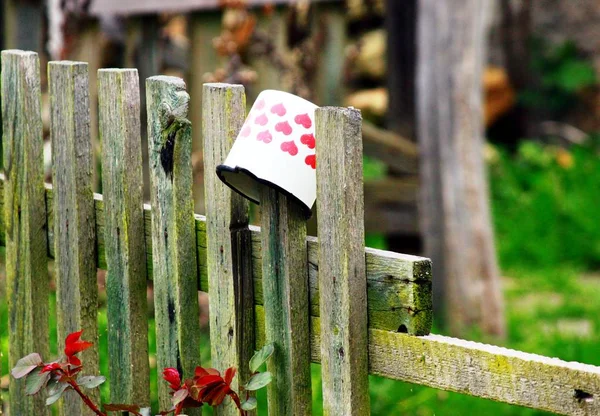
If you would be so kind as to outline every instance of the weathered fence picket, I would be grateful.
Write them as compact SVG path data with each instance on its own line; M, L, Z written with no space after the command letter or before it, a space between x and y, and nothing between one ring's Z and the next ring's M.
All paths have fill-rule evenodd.
M191 126L187 119L188 97L181 79L154 76L148 80L149 149L151 157L152 205L142 205L142 177L139 84L137 70L100 70L99 75L99 110L102 157L103 195L92 195L89 126L88 75L85 63L51 62L49 72L54 185L43 185L39 62L36 53L5 50L2 54L2 120L5 175L0 175L0 244L6 246L9 323L9 365L34 350L48 357L48 258L56 260L59 339L72 330L84 328L85 339L96 340L96 266L107 270L111 402L150 403L147 298L147 279L154 279L159 367L175 366L188 375L199 362L198 290L210 293L213 366L222 371L231 365L241 370L234 387L246 381L251 350L273 341L277 351L267 364L275 379L268 394L270 415L306 415L311 413L310 362L322 362L325 413L330 415L369 414L367 373L573 416L600 414L600 368L431 334L431 262L424 258L364 248L360 115L354 109L322 108L316 113L319 238L307 237L302 210L284 195L266 189L262 192L261 229L248 225L248 203L219 182L213 171L225 157L245 118L244 87L221 84L206 84L203 95L207 217L192 214ZM9 400L11 415L49 414L42 397L29 398L23 394L23 383L11 379ZM69 396L61 414L86 414ZM97 372L97 360L92 350L85 356L87 372ZM166 387L160 384L161 409L170 405ZM219 409L218 415L236 415L232 405Z
M269 415L310 415L312 411L312 403L310 361L309 291L307 263L306 224L305 214L299 204L281 193L265 187L261 194L262 287L264 311L265 343L274 343L275 351L267 363L267 368L273 375L274 380L268 387Z
M90 116L88 64L79 62L50 62L48 66L50 105L50 136L52 147L53 184L54 188L53 209L55 213L54 232L55 267L57 299L57 330L59 351L64 350L64 339L70 333L83 330L85 339L98 344L97 320L98 300L96 257L95 214L92 184L93 157L90 130ZM61 411L64 416L77 414L86 415L93 414L81 401L73 390L66 393ZM86 374L99 375L99 356L97 348L83 351L82 358L86 365ZM99 391L92 391L92 398L98 401Z
M49 285L47 265L46 208L44 198L43 147L39 58L36 53L12 50L2 52L2 106L4 169L6 177L4 200L7 290L9 322L9 367L13 367L19 358L35 351L46 357L48 352L48 299ZM16 414L30 414L41 415L48 414L44 398L23 396L24 379L10 384L10 401Z
M107 269L106 289L108 301L108 341L110 361L111 403L130 403L149 404L149 374L148 343L146 250L142 202L142 166L140 124L140 99L138 74L136 69L111 70L100 70L98 74L99 108L99 131L102 144L102 180L104 200L104 240Z
M319 249L321 349L324 415L365 415L370 413L368 385L368 355L367 284L364 254L364 208L363 185L361 115L359 110L330 107L315 110L315 123L317 142L317 197Z
M200 335L198 297L197 290L194 209L192 194L192 168L191 164L192 140L191 124L187 119L189 98L183 81L177 77L150 77L146 83L148 113L148 144L149 148L152 210L152 251L157 350L157 364L160 369L169 367L178 368L186 378L193 377L195 367L200 364ZM162 409L167 409L172 404L167 383L159 383L159 400ZM189 416L200 414L199 408L188 411Z
M249 227L249 205L247 200L225 187L215 174L205 175L206 205L207 220L206 225L207 251L216 255L207 257L207 271L209 279L211 355L213 367L223 369L233 365L240 370L234 382L234 388L247 382L250 375L248 364L254 348L254 298L252 277L251 238ZM226 157L244 121L245 113L245 97L243 85L205 84L203 91L203 128L205 171L214 173L216 168ZM215 414L237 416L239 412L233 403L229 401Z

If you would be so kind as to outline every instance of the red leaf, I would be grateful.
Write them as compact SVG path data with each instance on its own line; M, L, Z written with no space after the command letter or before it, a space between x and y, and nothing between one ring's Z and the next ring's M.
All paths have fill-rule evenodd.
M78 367L82 365L81 360L77 357L73 355L74 356L68 356L68 363L72 365L73 366Z
M65 345L68 346L73 343L78 342L82 334L83 330L77 332L75 332L68 335L65 340Z
M167 381L169 384L171 389L176 390L181 386L181 380L180 375L177 369L173 368L167 368L163 370L163 379Z
M54 370L57 370L61 368L61 365L58 363L52 363L47 365L46 365L42 368L41 372L43 373L50 372Z
M220 376L220 372L217 370L213 368L207 368L207 369L200 366L197 366L195 370L195 376L196 378L201 377L208 375L215 375Z
M199 388L201 388L209 386L218 383L224 383L224 379L220 376L214 375L207 375L202 377L200 377L197 381L196 379L195 385Z
M215 387L210 390L204 397L204 402L212 406L216 406L220 405L223 401L225 397L231 390L229 386L225 384L223 384Z
M93 343L85 341L79 341L66 345L65 350L65 354L68 357L74 356L74 355L87 349L93 346Z
M64 351L66 356L70 358L76 354L85 350L91 347L94 343L83 341L80 339L83 331L79 331L70 334L66 337L65 342L65 349Z
M224 378L224 382L228 385L230 385L236 373L236 368L232 367L231 367L226 370Z

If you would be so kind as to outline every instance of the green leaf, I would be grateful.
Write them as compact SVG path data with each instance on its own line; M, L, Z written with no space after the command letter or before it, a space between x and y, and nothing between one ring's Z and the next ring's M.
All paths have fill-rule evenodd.
M62 388L61 385L64 385L69 386L67 385L69 384L60 382L60 380L61 376L59 375L53 374L48 382L46 386L48 394L48 395L52 395L56 394L57 391Z
M43 364L43 361L38 353L32 353L18 360L15 366L11 372L12 376L16 379L19 379L31 373L34 369Z
M257 399L253 397L249 397L246 401L242 402L241 406L242 410L249 411L255 409L257 406Z
M81 376L77 378L77 383L81 386L90 389L96 388L107 380L104 376Z
M255 352L254 356L251 359L249 364L251 372L253 373L257 371L263 363L265 363L269 357L273 354L274 350L274 346L272 343L265 346L259 351Z
M266 372L262 373L258 373L251 377L251 378L245 387L246 390L251 391L255 391L268 385L272 380L272 376L270 372Z
M29 374L26 379L26 386L25 390L27 395L34 395L38 393L46 384L49 380L51 375L50 372L42 373L40 367L38 370Z
M46 405L49 406L56 402L63 394L65 390L69 387L71 387L67 384L58 382L48 391L49 395L46 401Z

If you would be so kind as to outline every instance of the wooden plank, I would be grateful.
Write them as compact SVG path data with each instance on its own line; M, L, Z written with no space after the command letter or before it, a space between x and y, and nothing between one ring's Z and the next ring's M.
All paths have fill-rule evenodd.
M406 203L404 204L416 203L418 199L419 184L419 180L417 176L405 176L401 177L390 177L369 181L364 183L364 192L365 204L379 205L382 204L393 204Z
M48 68L50 107L50 135L52 143L54 198L54 243L56 260L55 264L57 291L57 330L59 351L64 350L64 339L69 333L84 330L84 339L98 344L97 316L98 298L95 258L95 215L92 184L92 146L90 132L89 76L87 63L66 62L50 62ZM93 415L73 390L66 393L61 410L62 415ZM82 358L85 363L86 374L99 375L99 360L97 347L82 352ZM98 390L90 392L96 404L100 396Z
M411 382L432 387L517 405L569 415L591 416L600 413L600 401L596 400L600 392L600 367L561 360L484 344L437 335L415 336L389 331L369 329L369 372L391 379ZM313 362L320 362L320 318L311 319L311 353ZM259 345L265 341L265 321L263 306L256 306L256 340Z
M396 331L403 325L407 328L409 334L424 335L430 332L432 321L431 286L431 262L426 258L367 248L365 248L367 281L369 328ZM198 264L199 287L202 292L209 292L209 286L207 269L206 218L200 215L195 215L196 227L196 245ZM254 305L263 305L262 276L262 248L260 227L250 226L252 243L252 273L254 285ZM319 316L318 248L316 237L307 237L311 314L314 318ZM104 242L104 203L101 195L95 194L97 248L97 268L106 269ZM152 272L151 214L150 205L144 205L144 215L146 252L149 263L148 273ZM48 231L48 240L50 244L49 258L54 258L53 234L51 226ZM53 190L51 186L47 185L46 193L47 207L52 207ZM2 205L3 177L0 173L0 205ZM0 245L4 245L2 224L0 220ZM48 223L52 225L54 215L50 209L48 213Z
M213 73L219 66L219 57L213 45L213 39L220 35L221 31L222 13L214 11L191 14L189 18L189 34L191 43L189 80L190 94L190 118L192 125L197 127L193 129L193 151L200 157L203 149L202 128L203 110L202 106L203 100L204 77L206 73ZM205 205L204 173L201 166L195 180L194 194L195 202L195 212L204 213Z
M365 228L371 232L375 233L379 233L413 235L418 234L419 230L418 216L418 212L416 204L384 204L376 206L367 201L365 208Z
M104 248L106 252L107 276L106 286L108 301L108 337L110 361L111 403L134 403L149 406L149 376L146 283L147 279L142 198L142 171L140 125L140 104L138 72L134 69L111 69L98 71L99 113L100 139L102 143L102 181L104 193Z
M15 0L5 0L3 13L4 24L5 46L8 48L15 48L34 51L40 53L44 52L43 35L44 2L40 0L34 0L26 2Z
M48 301L49 283L47 267L46 212L44 197L43 138L41 111L40 70L38 54L10 49L1 53L1 63L2 113L5 178L4 207L3 213L5 222L7 295L9 322L9 368L13 368L19 358L37 351L44 357L48 357ZM44 415L49 413L42 396L28 397L23 394L24 384L23 380L11 380L9 391L11 415Z
M222 370L230 366L236 367L239 371L234 387L247 382L250 376L248 364L254 350L254 299L252 275L251 237L249 227L249 205L248 201L225 186L216 175L216 167L225 160L244 122L246 110L244 87L240 85L216 84L205 84L203 94L204 121L203 126L205 173L205 189L210 198L206 199L207 222L206 227L207 253L215 253L207 257L207 270L209 281L211 357L213 366ZM215 412L220 415L238 416L239 412L232 401L221 408L216 408Z
M151 190L153 267L157 350L157 364L159 369L170 367L178 368L185 378L193 377L195 367L200 364L200 336L196 255L195 248L195 229L192 192L192 171L191 160L192 140L191 123L187 119L189 99L183 80L175 77L157 76L146 80ZM166 383L159 383L159 401L161 410L171 407L170 389ZM200 409L191 409L188 415L200 415Z
M324 27L325 35L324 43L320 49L320 55L318 61L318 69L316 77L317 104L322 106L325 105L341 105L345 94L344 81L344 64L346 60L345 54L347 43L347 22L346 9L337 4L326 4L317 4L315 8L315 19L319 24L316 30L320 30Z
M299 204L275 190L265 187L261 193L262 282L264 297L266 343L273 343L276 350L267 363L267 368L273 375L273 381L268 387L268 409L270 415L310 415L312 411L309 330L309 299L306 234L306 222L303 211Z
M417 53L417 27L417 0L406 0L402 2L395 0L386 0L385 26L387 38L386 56L387 66L387 88L389 100L387 115L387 128L415 142L416 114L415 110L416 102L415 88Z
M319 267L321 334L321 349L324 415L365 415L370 413L370 405L368 375L368 362L367 284L364 254L364 209L361 118L361 111L349 108L323 107L315 110L315 131L318 138L316 151L317 157L317 199L319 247Z
M384 162L391 170L401 173L411 173L413 174L418 172L418 150L416 145L409 140L397 134L387 130L381 129L371 123L364 121L362 130L363 138L364 153Z
M117 0L97 0L91 3L90 13L95 16L106 14L135 15L151 13L169 12L211 11L220 9L223 4L222 0L171 0L166 2L161 0L130 0L125 2ZM267 6L273 4L292 4L298 0L246 0L247 5L254 7ZM314 2L339 2L342 0L311 0Z
M102 66L104 42L102 38L104 36L101 31L99 22L91 20L86 21L85 27L77 33L77 37L69 50L70 59L87 63L89 67L89 86L90 110L90 132L92 139L92 145L95 150L93 162L93 190L99 190L102 188L101 179L101 168L100 147L98 127L98 84L97 77L98 71Z
M286 25L286 15L285 10L281 7L277 7L269 14L261 13L256 16L256 30L269 37L262 40L271 43L273 50L269 55L262 54L249 57L249 64L256 72L257 77L256 81L249 86L248 93L250 102L254 102L259 94L266 89L284 90L291 87L289 82L285 86L284 73L281 67L281 63L273 62L273 54L278 55L279 59L284 61L290 53L288 43Z

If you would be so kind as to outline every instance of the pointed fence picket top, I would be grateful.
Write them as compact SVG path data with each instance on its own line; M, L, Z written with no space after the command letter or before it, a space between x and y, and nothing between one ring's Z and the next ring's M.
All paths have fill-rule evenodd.
M190 123L186 120L188 98L181 79L155 76L148 81L149 139L153 188L152 205L143 205L139 82L136 70L102 70L99 74L99 108L102 155L103 195L90 195L90 150L88 138L87 69L82 63L51 63L49 75L55 187L43 183L42 130L39 62L36 53L5 50L2 54L2 108L4 175L0 175L0 243L6 247L9 348L9 364L34 351L48 358L48 258L57 260L57 318L60 336L80 325L92 339L98 305L94 305L94 266L107 270L108 331L111 402L150 404L147 290L147 278L154 278L157 329L160 335L158 367L172 364L187 373L199 363L197 290L210 293L213 365L222 371L236 365L241 372L235 383L244 383L251 351L274 341L277 350L267 365L276 378L267 397L270 414L311 414L310 362L322 362L326 415L368 414L367 373L567 415L600 414L600 368L432 334L431 260L363 247L360 115L353 109L321 108L316 113L319 238L307 237L301 211L283 195L267 189L262 196L261 228L248 225L248 204L218 181L213 168L223 161L244 118L243 88L224 84L205 86L203 120L208 218L192 213ZM23 382L11 379L8 397L11 415L50 414L42 394L33 398L23 395ZM68 396L62 414L81 412ZM92 351L84 357L87 373L96 369ZM171 403L161 380L162 410ZM222 415L235 414L230 405L216 411Z

